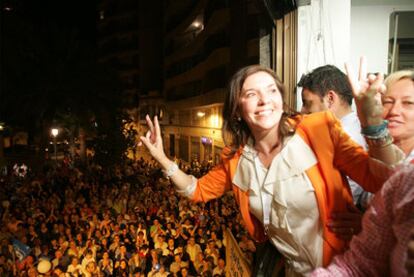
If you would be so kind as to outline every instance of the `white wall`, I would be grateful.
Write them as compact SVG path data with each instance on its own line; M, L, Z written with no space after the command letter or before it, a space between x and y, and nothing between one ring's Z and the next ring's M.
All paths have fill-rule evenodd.
M310 5L298 7L298 73L297 77L299 81L302 75L321 65L332 64L343 70L344 70L344 62L349 60L350 48L350 22L351 4L350 0L312 0ZM297 108L299 111L302 105L301 96L301 88L297 94Z
M350 62L356 70L361 55L366 56L368 61L368 71L388 73L388 57L389 23L391 13L395 11L414 11L414 0L351 0L317 0L311 0L311 5L298 7L298 53L297 76L298 80L305 73L321 65L332 64L344 71L344 62ZM301 109L301 88L297 93L297 110Z
M356 68L360 55L366 55L368 62L368 72L377 72L388 73L388 52L389 30L389 22L391 13L395 11L403 11L410 10L414 11L414 0L412 5L400 5L396 4L390 5L351 5L351 37L350 41L351 45L351 56L350 61ZM388 2L395 3L399 1L390 1Z

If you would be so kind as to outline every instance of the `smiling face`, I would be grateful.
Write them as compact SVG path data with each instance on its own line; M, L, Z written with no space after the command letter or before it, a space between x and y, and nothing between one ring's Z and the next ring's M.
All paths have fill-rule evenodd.
M244 82L241 91L239 104L240 114L243 119L247 124L253 135L266 131L275 130L276 132L283 112L283 100L280 92L273 77L266 72L260 71L247 77Z
M383 118L389 121L388 126L389 131L396 143L410 140L414 140L414 83L409 77L398 81L390 85L382 99L383 105Z

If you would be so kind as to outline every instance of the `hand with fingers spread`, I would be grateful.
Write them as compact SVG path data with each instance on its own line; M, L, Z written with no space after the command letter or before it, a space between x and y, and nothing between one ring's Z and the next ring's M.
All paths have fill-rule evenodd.
M188 175L179 169L178 165L172 161L166 156L163 148L163 144L159 122L157 116L155 116L153 122L147 114L146 121L149 129L145 136L141 136L139 146L144 144L154 159L160 164L165 177L171 179L175 185L177 190L180 194L188 196L189 195L188 188L196 186L197 179L191 175Z
M347 241L350 241L354 235L358 234L361 230L361 222L363 214L354 206L348 205L348 211L344 212L337 212L331 214L331 218L327 224L327 226L331 231L335 233L337 237Z
M164 154L163 144L160 127L157 116L154 117L154 121L152 122L150 117L146 114L146 121L149 129L146 134L145 136L141 136L140 138L141 142L139 145L140 145L144 144L147 148L152 156L159 162L163 159L165 158L165 152Z
M367 63L365 57L361 57L360 62L358 76L354 73L352 68L349 64L345 64L346 72L347 70L348 79L351 85L359 119L362 127L381 125L383 121L382 112L381 96L385 91L385 87L383 83L384 79L382 74L376 74L378 75L371 74L367 75Z
M393 144L393 139L389 132L387 127L388 123L383 118L383 107L381 101L381 95L385 93L386 89L383 83L383 78L382 74L375 75L371 74L367 76L366 69L366 60L363 56L360 61L358 78L353 72L352 68L347 64L345 65L348 76L348 79L351 85L359 119L361 124L361 132L364 136L369 149L370 156L394 166L404 158L404 153Z

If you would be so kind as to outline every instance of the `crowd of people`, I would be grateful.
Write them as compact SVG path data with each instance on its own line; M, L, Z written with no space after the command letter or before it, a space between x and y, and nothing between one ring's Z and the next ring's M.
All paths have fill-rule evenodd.
M154 163L141 159L112 169L105 169L93 165L87 168L62 166L40 174L30 174L24 178L13 175L2 177L0 187L2 199L1 213L2 217L0 259L0 276L77 276L225 276L225 243L222 231L227 228L232 231L235 238L240 241L247 256L252 257L255 250L250 239L246 235L233 198L227 197L204 204L196 204L176 194L170 182L162 176ZM195 162L187 167L183 165L183 169L192 174L203 174L212 164Z
M282 269L278 272L287 276L379 276L383 275L404 276L413 271L414 257L414 165L414 72L409 70L393 73L385 81L381 75L366 74L366 61L362 59L357 77L348 66L348 76L333 66L321 66L301 79L303 104L302 113L288 113L283 104L284 85L271 69L258 65L245 66L232 76L223 111L223 137L225 144L220 163L213 168L211 162L185 164L165 155L158 117L146 117L148 132L139 138L154 159L150 162L142 159L109 170L93 165L86 168L62 166L35 176L3 176L1 187L2 202L1 213L3 223L0 250L0 272L11 272L18 276L35 276L39 273L60 276L225 276L226 265L224 231L230 230L253 269L253 276L273 276L275 261L282 257ZM356 112L351 108L355 100Z

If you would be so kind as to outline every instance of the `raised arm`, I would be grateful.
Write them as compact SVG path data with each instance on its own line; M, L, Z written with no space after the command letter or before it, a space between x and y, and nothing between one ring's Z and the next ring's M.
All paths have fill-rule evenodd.
M188 191L189 188L194 187L194 185L197 180L195 177L186 174L177 167L179 166L172 161L166 156L163 148L163 144L160 127L157 116L155 116L153 122L147 114L146 121L149 129L145 136L140 137L141 142L145 145L151 155L160 165L165 176L171 179L176 186L177 191L182 194L187 195L191 195L191 191Z
M404 155L398 148L392 144L393 140L388 131L387 123L382 117L382 109L381 96L385 91L384 79L382 74L371 74L367 75L367 65L365 57L361 57L359 67L358 75L354 74L352 67L347 64L345 66L350 84L352 88L358 115L361 125L363 134L369 148L369 155L390 165L394 165L403 159Z

